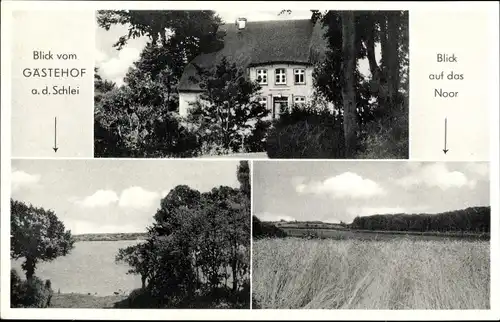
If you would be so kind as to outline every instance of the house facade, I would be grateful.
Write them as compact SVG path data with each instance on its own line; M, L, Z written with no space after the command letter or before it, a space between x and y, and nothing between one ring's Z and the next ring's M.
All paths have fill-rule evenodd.
M224 42L224 48L215 53L203 54L195 58L186 68L181 78L179 86L179 112L180 116L186 116L192 103L197 100L202 91L193 79L197 79L195 64L203 68L214 68L223 56L229 61L246 70L246 74L249 79L260 83L261 89L258 101L269 109L271 118L277 117L281 110L295 104L299 105L309 102L314 94L313 79L314 64L322 58L326 49L326 43L323 37L323 30L319 24L314 25L310 20L288 20L253 22L239 19L235 25L222 26L225 33Z

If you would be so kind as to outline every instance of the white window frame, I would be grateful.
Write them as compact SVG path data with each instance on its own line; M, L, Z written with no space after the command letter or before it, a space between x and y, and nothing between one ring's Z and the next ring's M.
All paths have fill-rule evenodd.
M305 96L294 96L294 104L301 105L299 104L304 104L306 103L306 99Z
M267 69L257 69L256 72L256 79L259 84L263 85L267 85L268 83L268 73ZM261 80L259 82L259 76L261 76ZM265 78L265 82L264 80Z
M261 97L258 99L258 103L259 103L265 107L263 108L266 108L267 110L268 106L268 98L264 96L265 97Z
M275 84L278 85L285 85L287 84L286 75L286 68L276 68L275 71ZM280 73L277 72L280 71Z
M296 68L298 69L294 69L294 80L295 84L303 85L306 84L306 78L305 76L306 72L304 68ZM296 80L296 77L299 76L299 80L301 75L303 80L302 82Z

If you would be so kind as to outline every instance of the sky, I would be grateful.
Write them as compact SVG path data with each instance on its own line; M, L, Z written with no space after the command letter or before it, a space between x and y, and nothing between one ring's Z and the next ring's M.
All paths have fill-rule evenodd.
M111 27L109 31L104 30L95 24L96 32L96 65L99 69L100 76L105 79L113 81L119 86L123 84L123 78L133 62L137 61L142 50L146 44L147 38L140 38L132 39L119 51L112 47L115 42L122 36L128 34L128 26L116 25ZM234 23L238 17L245 17L249 21L283 20L296 19L308 19L312 16L310 10L294 10L288 14L278 15L281 11L267 10L236 10L232 9L227 11L215 11L226 23ZM359 64L360 71L365 75L369 74L368 64L366 60L361 60ZM377 46L376 51L377 58L379 58L379 49Z
M357 216L396 213L437 213L450 210L463 209L472 206L489 206L489 170L488 163L480 162L437 162L355 161L349 162L341 161L259 162L255 161L254 166L253 189L253 214L264 221L289 220L318 220L335 223L342 222L350 223Z
M159 207L160 201L171 189L180 184L185 184L201 192L208 191L221 185L239 188L236 174L238 161L228 161L146 160L12 160L12 198L35 206L53 210L58 217L73 234L92 233L145 232L147 226L152 223L154 214Z

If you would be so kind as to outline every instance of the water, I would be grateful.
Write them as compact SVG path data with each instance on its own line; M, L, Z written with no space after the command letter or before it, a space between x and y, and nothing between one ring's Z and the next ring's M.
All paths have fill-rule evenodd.
M131 290L141 287L140 276L127 274L129 266L125 264L119 264L115 263L115 257L119 249L139 243L141 241L133 240L124 240L120 241L84 241L75 243L75 247L68 256L60 257L51 262L42 262L37 265L35 275L43 280L50 279L52 283L52 288L56 293L60 289L60 293L77 293L97 295L101 296L112 295L116 292L123 294L128 294ZM24 278L24 272L20 269L23 259L11 261L12 268L17 269L18 273Z

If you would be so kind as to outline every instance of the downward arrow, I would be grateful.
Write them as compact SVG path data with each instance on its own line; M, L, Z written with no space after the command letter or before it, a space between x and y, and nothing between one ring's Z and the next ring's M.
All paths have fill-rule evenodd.
M444 147L443 151L445 155L449 150L448 148L447 150L447 118L445 118L445 124L444 141Z
M54 152L57 152L58 149L57 144L57 119L55 116L54 121L54 146L53 148Z

